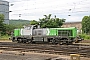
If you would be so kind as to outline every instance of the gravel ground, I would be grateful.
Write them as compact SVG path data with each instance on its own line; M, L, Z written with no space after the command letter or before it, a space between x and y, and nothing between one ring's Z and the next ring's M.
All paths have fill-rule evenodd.
M68 56L63 56L62 54L62 56L50 54L37 53L27 52L22 53L15 51L2 51L0 54L0 60L54 60L59 59L66 60L70 60Z
M10 51L0 51L0 60L70 60L70 56L60 55L50 54L40 53L28 52L24 52ZM83 60L90 60L90 58L89 58L88 58L83 57L79 59Z
M22 52L12 51L4 51L0 50L0 60L70 60L70 56L60 55L50 54L40 53L26 52L20 53ZM90 60L90 58L81 57L80 60ZM90 40L85 40L80 43L90 43ZM12 42L10 41L0 41L1 42Z
M84 40L82 41L80 42L82 43L90 43L90 40Z

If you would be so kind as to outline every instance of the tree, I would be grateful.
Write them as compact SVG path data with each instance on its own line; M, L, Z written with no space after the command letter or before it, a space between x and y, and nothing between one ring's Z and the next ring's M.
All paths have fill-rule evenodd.
M37 24L38 26L39 22L38 21L32 20L31 22L30 20L30 25L36 25Z
M82 29L83 33L89 34L88 33L90 34L90 16L84 16L82 20Z
M45 16L45 18L39 19L40 26L43 28L47 28L45 27L50 28L52 28L61 27L65 21L65 19L61 19L56 17L56 14L53 19L52 17L51 19L51 14L47 15L43 15Z
M3 33L4 23L3 24L4 20L4 15L2 14L0 14L0 34L2 34Z
M52 22L50 20L51 18L51 14L47 15L49 16L45 15L44 14L45 18L39 19L40 26L44 28L49 26L50 24L48 26L48 23Z
M0 23L1 25L4 21L4 15L2 14L0 14Z
M3 27L4 23L3 25L4 19L4 15L2 14L0 14L0 30L1 32Z
M30 21L30 25L40 25L42 29L43 28L54 28L61 27L65 21L65 19L61 19L56 17L56 14L53 19L52 17L51 19L51 14L47 15L44 15L44 18L39 19L39 21L35 21L35 20Z
M2 23L4 22L4 15L2 14L0 14L0 33L1 35L10 34L11 30L12 32L14 28L14 26Z
M4 27L4 36L6 34L10 35L12 33L10 32L14 32L12 31L16 28L14 27L16 26L10 25L5 24Z

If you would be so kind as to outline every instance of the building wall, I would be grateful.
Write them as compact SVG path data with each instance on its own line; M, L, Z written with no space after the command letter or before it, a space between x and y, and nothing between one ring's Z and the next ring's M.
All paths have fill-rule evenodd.
M76 27L77 28L79 33L81 33L82 32L81 27L82 29L82 25L81 22L67 22L63 24L62 27Z
M9 2L0 0L0 14L4 14L5 19L4 17L4 23L9 24Z

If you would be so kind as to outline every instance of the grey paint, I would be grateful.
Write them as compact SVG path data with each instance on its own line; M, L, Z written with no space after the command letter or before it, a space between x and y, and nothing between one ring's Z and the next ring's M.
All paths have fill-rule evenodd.
M4 14L5 19L4 17L4 23L9 24L9 2L7 1L0 0L0 14Z
M33 31L33 35L36 36L46 36L47 34L47 28L44 28L40 29L34 29Z
M36 26L33 25L29 26L24 26L23 30L22 28L21 31L21 35L25 35L38 36L46 36L48 31L46 30L49 28L39 28Z
M30 26L22 26L25 28L21 29L21 35L31 35L32 37L34 25Z

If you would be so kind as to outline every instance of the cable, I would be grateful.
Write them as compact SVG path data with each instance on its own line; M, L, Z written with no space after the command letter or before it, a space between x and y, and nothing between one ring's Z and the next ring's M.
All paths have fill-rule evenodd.
M77 8L77 4L78 6L85 6L86 3L89 3L88 0L85 0L83 1L82 0L78 2L74 2L72 3L73 4L73 8L72 5L70 7L72 7L72 8L68 8L66 9L66 8L62 8L62 10L59 10L61 12L62 10L67 10L67 12L63 12L61 14L65 14L65 13L82 13L82 12L90 12L90 11L83 11L82 9L81 11L77 11L78 9L81 9L81 7L79 7ZM28 9L28 7L22 10L13 10L13 12L29 11L30 10L30 11L33 10L34 8L33 9ZM40 9L40 7L34 10L37 10ZM84 10L85 8L90 8L90 7L84 7ZM27 14L28 15L29 13L24 13L22 14L23 15L23 14ZM21 1L16 1L16 2L21 2ZM61 6L61 7L65 7L65 6ZM27 3L27 6L28 6L28 3ZM73 3L75 3L74 5ZM69 9L71 9L70 11ZM58 8L58 7L55 7ZM72 11L72 10L74 10ZM24 0L25 1L25 0ZM88 4L87 5L88 5ZM24 7L24 6L23 6ZM15 14L14 15L15 15Z

